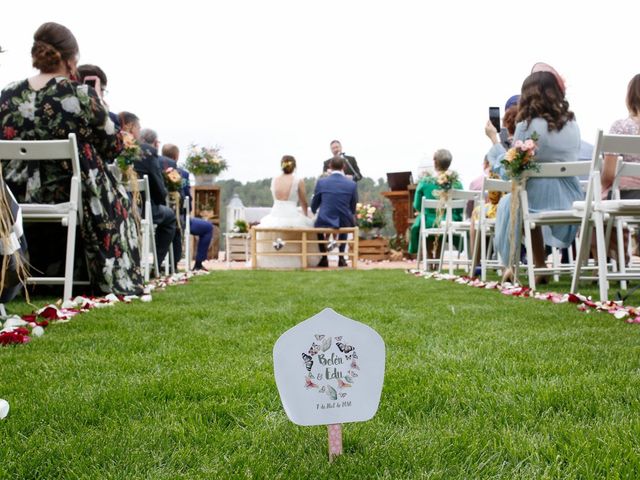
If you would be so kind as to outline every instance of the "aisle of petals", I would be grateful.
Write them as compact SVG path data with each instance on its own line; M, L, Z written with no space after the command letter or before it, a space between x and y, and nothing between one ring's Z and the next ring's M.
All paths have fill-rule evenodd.
M135 300L146 302L152 302L152 292L162 290L168 286L186 284L191 276L207 274L209 272L199 271L193 272L177 273L171 276L154 281L147 285L142 296L119 296L112 294L102 297L92 297L78 296L71 300L59 301L55 304L49 304L29 314L21 316L13 315L0 320L0 345L26 344L33 338L44 335L45 329L51 322L62 323L68 322L77 315L84 313L96 308L110 307L119 303L130 303Z
M628 323L640 323L640 307L624 306L622 302L610 301L606 302L594 301L589 297L580 294L547 292L538 292L527 287L494 281L484 282L476 278L422 271L415 269L411 269L406 272L419 277L441 281L451 281L460 284L478 288L498 290L502 294L515 297L522 297L548 301L555 303L572 303L577 305L578 310L588 313L593 310L608 313L620 320L624 320Z

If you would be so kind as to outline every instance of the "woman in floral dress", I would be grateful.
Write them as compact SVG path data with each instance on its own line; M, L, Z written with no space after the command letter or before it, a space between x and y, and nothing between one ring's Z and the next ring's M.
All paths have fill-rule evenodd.
M41 71L39 75L8 85L0 94L0 140L37 140L66 139L70 133L76 133L81 173L82 207L81 234L83 246L76 249L77 257L83 253L86 259L92 285L104 293L133 294L141 292L143 283L140 267L137 227L133 218L128 215L131 210L129 198L106 169L105 161L115 158L122 148L120 136L95 90L87 85L80 85L73 80L77 65L78 47L75 37L66 27L55 23L45 23L35 32L32 50L33 66ZM55 161L26 162L19 160L4 162L3 171L7 183L20 202L33 203L55 203L68 201L71 172L70 163ZM54 239L46 233L47 224L38 224L38 235L27 236L32 255L45 253L46 269L62 263L53 258L48 247Z

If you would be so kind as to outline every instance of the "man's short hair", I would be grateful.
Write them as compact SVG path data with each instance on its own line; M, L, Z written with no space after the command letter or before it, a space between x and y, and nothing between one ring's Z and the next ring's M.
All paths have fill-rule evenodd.
M330 142L330 146L336 143L341 145L341 142L338 140L333 140Z
M133 123L139 122L139 120L138 116L130 112L125 111L121 111L118 115L121 126L124 126Z
M143 142L149 145L153 145L158 139L157 133L155 131L151 129L145 128L140 133L140 137Z
M162 148L162 155L177 161L179 157L179 149L176 145L172 144L164 144Z
M334 171L343 171L344 169L344 161L342 157L338 156L331 158L330 165L330 169Z
M105 73L99 66L89 64L85 64L77 67L78 75L80 79L80 83L83 83L85 78L89 76L95 76L100 79L100 83L102 87L106 87L107 83L107 77Z
M434 154L434 167L438 170L443 171L447 171L452 161L452 154L446 149L438 149Z

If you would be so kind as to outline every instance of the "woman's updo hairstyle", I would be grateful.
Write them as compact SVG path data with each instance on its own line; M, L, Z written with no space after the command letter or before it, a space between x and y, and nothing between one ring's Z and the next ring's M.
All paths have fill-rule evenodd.
M286 174L290 174L291 173L295 170L296 166L296 161L294 157L289 155L286 155L282 157L281 164L282 171Z
M32 60L32 65L43 73L52 73L58 70L63 62L67 61L75 57L79 52L79 48L76 39L69 29L62 25L52 22L47 22L40 26L34 35L34 43L31 50Z

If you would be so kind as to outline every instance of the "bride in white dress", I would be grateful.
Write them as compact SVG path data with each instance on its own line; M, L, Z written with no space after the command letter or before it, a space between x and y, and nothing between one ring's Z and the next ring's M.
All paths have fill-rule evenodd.
M308 207L303 179L299 179L295 174L296 162L294 156L284 155L281 161L281 167L283 174L272 179L271 190L274 203L271 212L260 221L260 227L293 227L312 228L314 223L313 219L307 216ZM257 242L257 262L259 268L302 268L301 256L272 256L260 255L260 252L273 252L275 248L273 243L280 239L284 244L279 251L290 253L298 253L302 250L300 243L288 243L288 241L301 239L300 234L283 232L260 232L257 240L271 240L267 242ZM320 257L310 256L307 262L308 266L315 266L319 261ZM308 250L314 252L318 251L317 245L310 244ZM300 202L301 210L297 209Z

